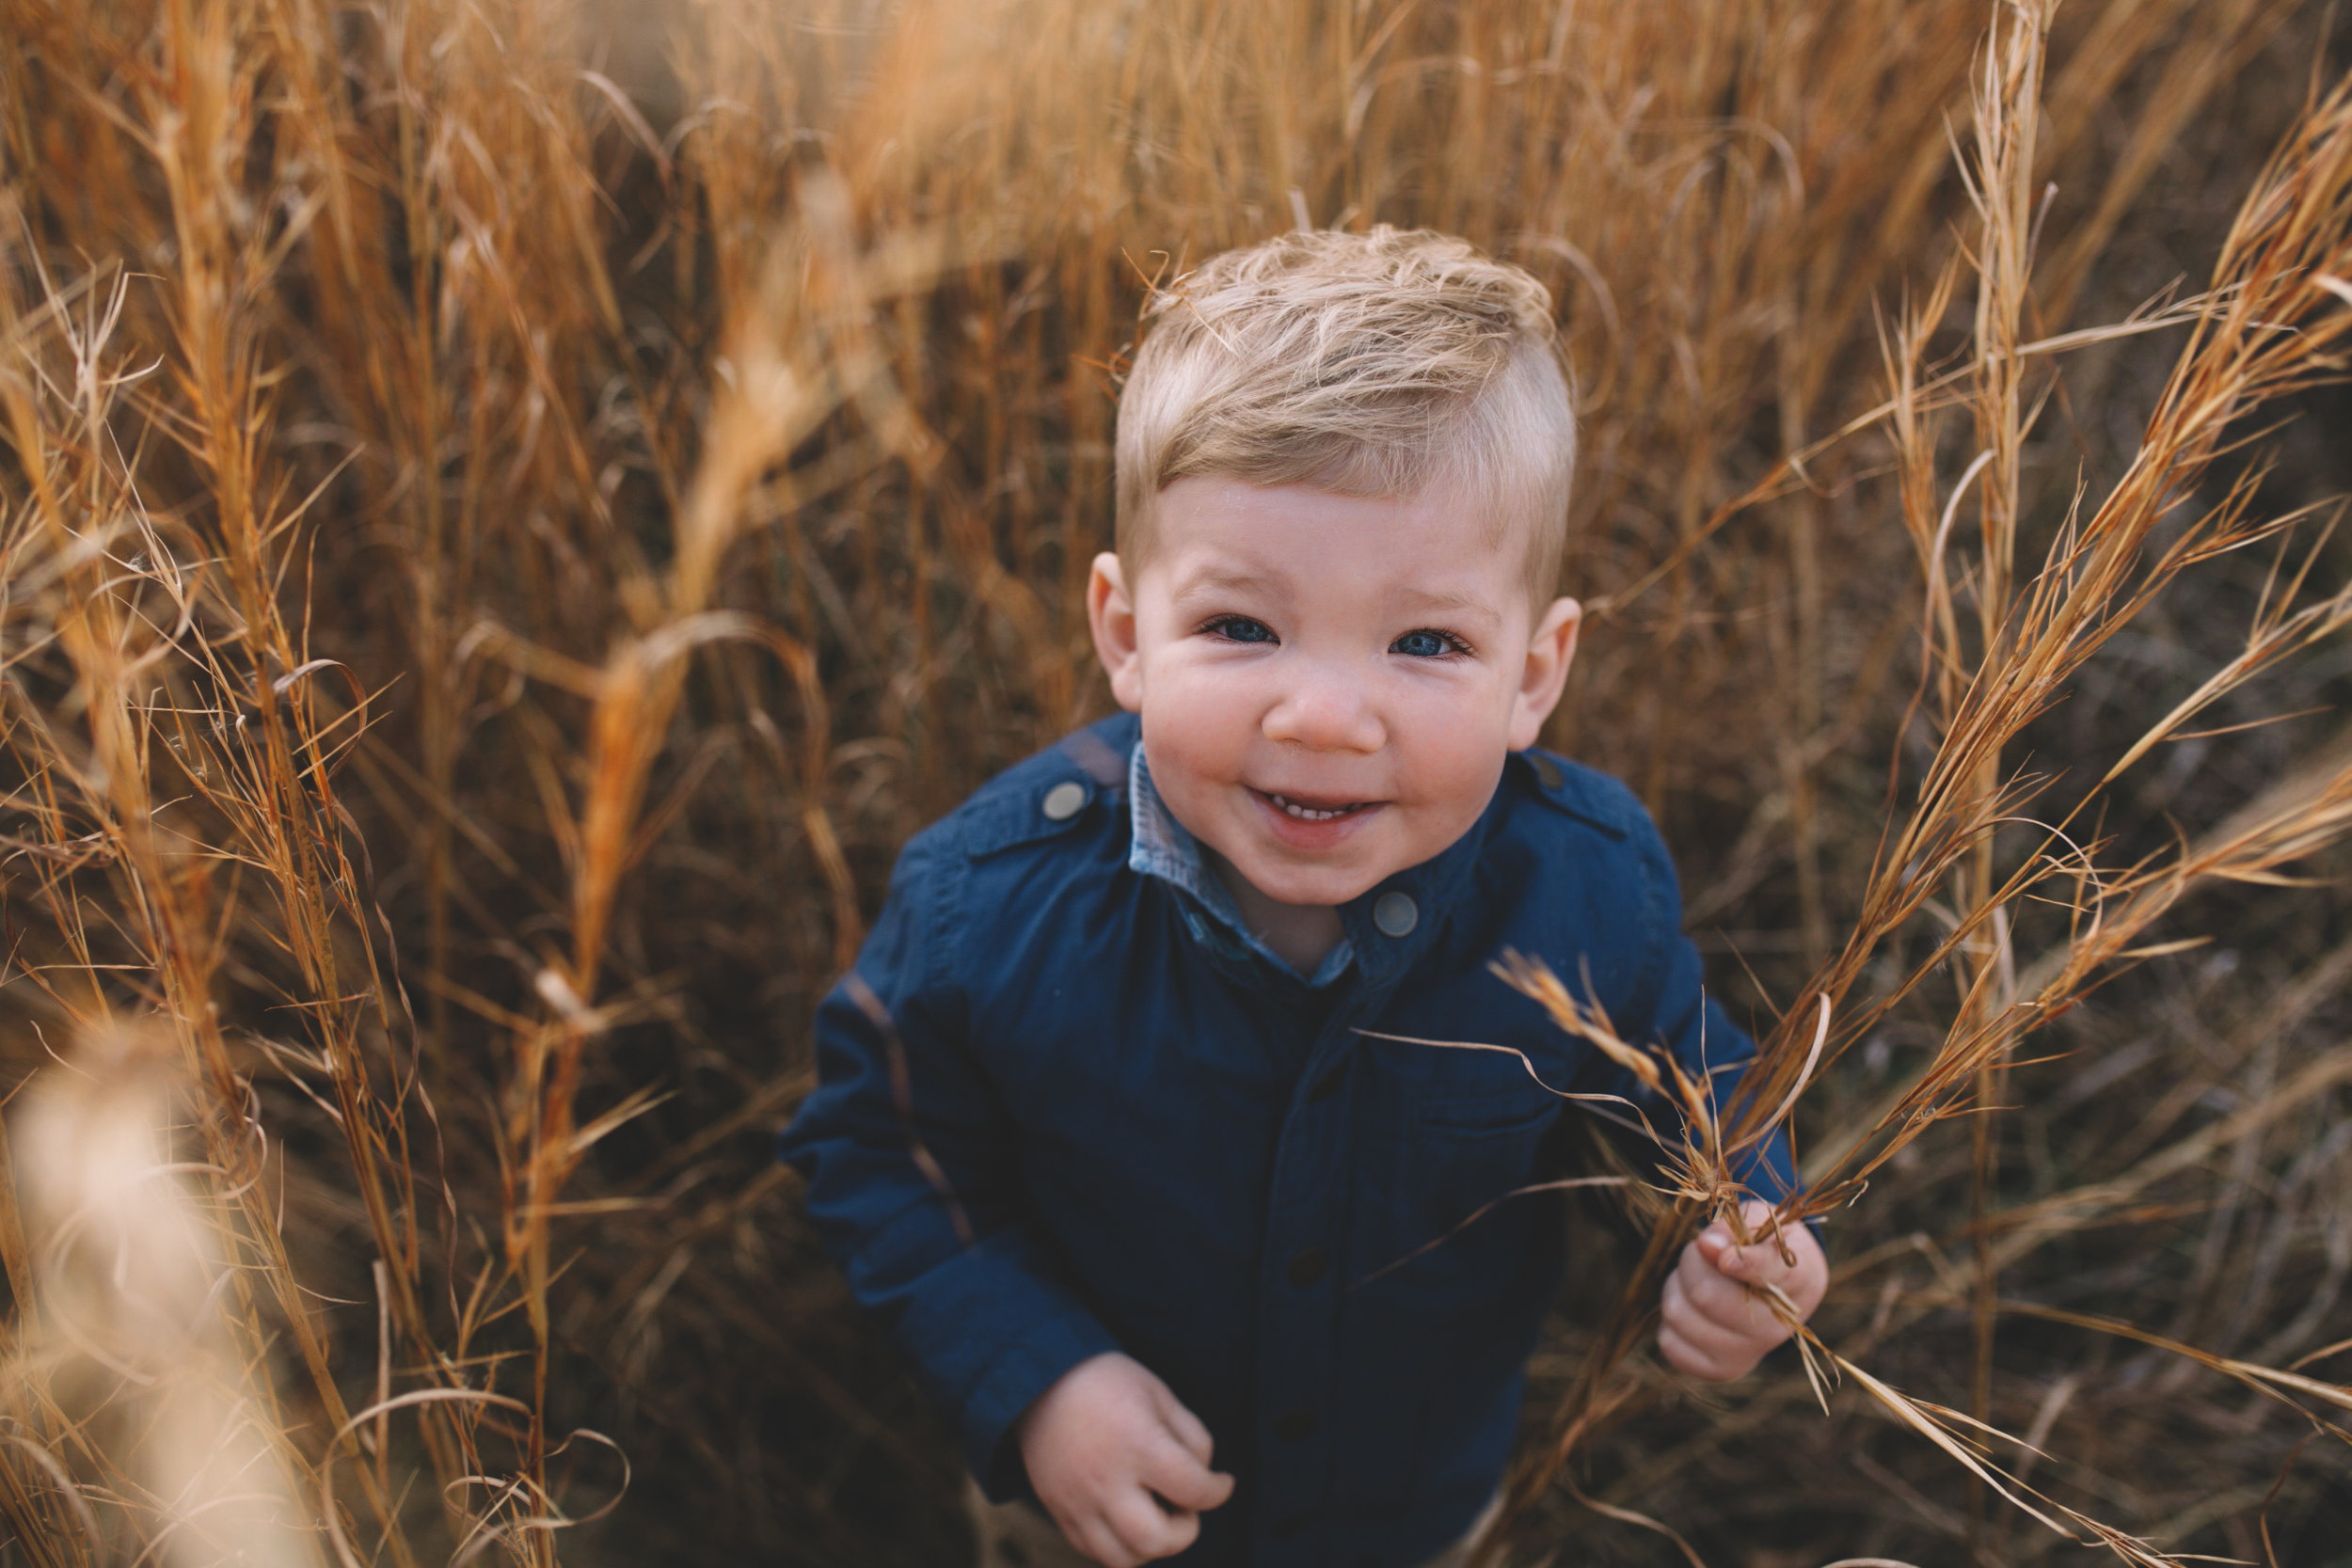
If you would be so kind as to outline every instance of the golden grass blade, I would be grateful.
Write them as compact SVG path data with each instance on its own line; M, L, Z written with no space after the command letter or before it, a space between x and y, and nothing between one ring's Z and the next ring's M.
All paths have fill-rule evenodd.
M2107 1316L2074 1312L2026 1302L2003 1302L2002 1311L2090 1329L2161 1348L2273 1395L2285 1391L2303 1393L2346 1410L2352 1410L2352 1386L2331 1384L2290 1370L2282 1370L2213 1354Z

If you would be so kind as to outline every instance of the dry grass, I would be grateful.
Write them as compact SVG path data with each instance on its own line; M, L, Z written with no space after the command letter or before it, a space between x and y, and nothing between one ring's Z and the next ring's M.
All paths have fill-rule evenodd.
M0 736L8 754L6 1082L84 1083L148 1223L186 1241L147 1284L78 1264L68 1161L21 1120L0 1195L9 1291L0 1508L27 1562L225 1561L190 1510L258 1507L215 1470L294 1477L286 1560L400 1563L759 1554L794 1562L942 1562L958 1552L946 1446L814 1251L765 1136L808 1085L808 1012L855 946L896 845L989 773L1100 707L1074 590L1108 523L1111 394L1147 278L1290 224L1432 223L1528 263L1556 290L1589 423L1569 581L1600 613L1554 739L1634 782L1663 818L1721 985L1770 1039L1755 1088L1564 1316L1544 1355L1507 1530L1589 1561L2034 1560L2095 1537L2134 1561L2194 1552L2326 1563L2346 1536L2352 1056L2340 1042L2352 946L2332 845L2352 816L2352 753L2323 711L2343 699L2348 555L2331 530L2352 308L2352 121L2319 8L2263 0L1615 4L1265 5L712 0L621 27L551 0L329 7L313 0L0 1ZM1840 1261L1815 1352L1828 1410L1794 1365L1719 1402L1672 1385L1640 1351L1655 1272L1720 1196L1724 1152L1788 1113ZM205 1346L183 1391L140 1383L157 1342ZM226 1432L214 1470L172 1460L167 1429Z

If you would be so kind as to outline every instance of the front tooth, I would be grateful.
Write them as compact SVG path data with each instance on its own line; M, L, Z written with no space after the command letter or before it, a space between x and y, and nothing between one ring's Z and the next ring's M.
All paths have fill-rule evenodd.
M1330 820L1347 813L1348 807L1327 809L1310 808L1277 794L1270 796L1285 813L1298 819L1315 821Z

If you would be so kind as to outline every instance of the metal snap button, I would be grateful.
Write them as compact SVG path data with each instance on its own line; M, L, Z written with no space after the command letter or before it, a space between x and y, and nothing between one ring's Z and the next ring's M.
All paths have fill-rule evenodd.
M1077 815L1088 801L1088 791L1085 785L1074 781L1063 781L1045 793L1041 804L1042 813L1050 821L1064 822Z
M1391 891L1383 895L1376 900L1373 910L1374 924L1380 932L1393 939L1400 939L1409 934L1418 925L1418 909L1413 897L1400 891Z

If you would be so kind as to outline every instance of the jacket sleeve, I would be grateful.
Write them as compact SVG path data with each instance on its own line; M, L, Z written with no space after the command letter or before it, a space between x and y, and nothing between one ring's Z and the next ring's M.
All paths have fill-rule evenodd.
M1700 956L1681 928L1681 905L1675 869L1654 829L1645 822L1635 839L1646 886L1641 1017L1627 1021L1626 1037L1632 1044L1663 1044L1692 1076L1711 1083L1717 1114L1728 1109L1757 1047L1706 990ZM1733 1175L1756 1196L1777 1203L1797 1190L1792 1150L1785 1124L1733 1160Z
M931 1393L957 1420L975 1477L999 1501L1026 1489L1012 1424L1065 1370L1118 1344L1073 1291L1023 1219L1025 1203L1011 1124L967 1037L968 1010L952 961L959 852L926 837L910 846L896 867L887 902L853 969L821 1002L815 1025L819 1084L781 1138L781 1157L807 1179L807 1211L860 1303L880 1317L912 1358Z

